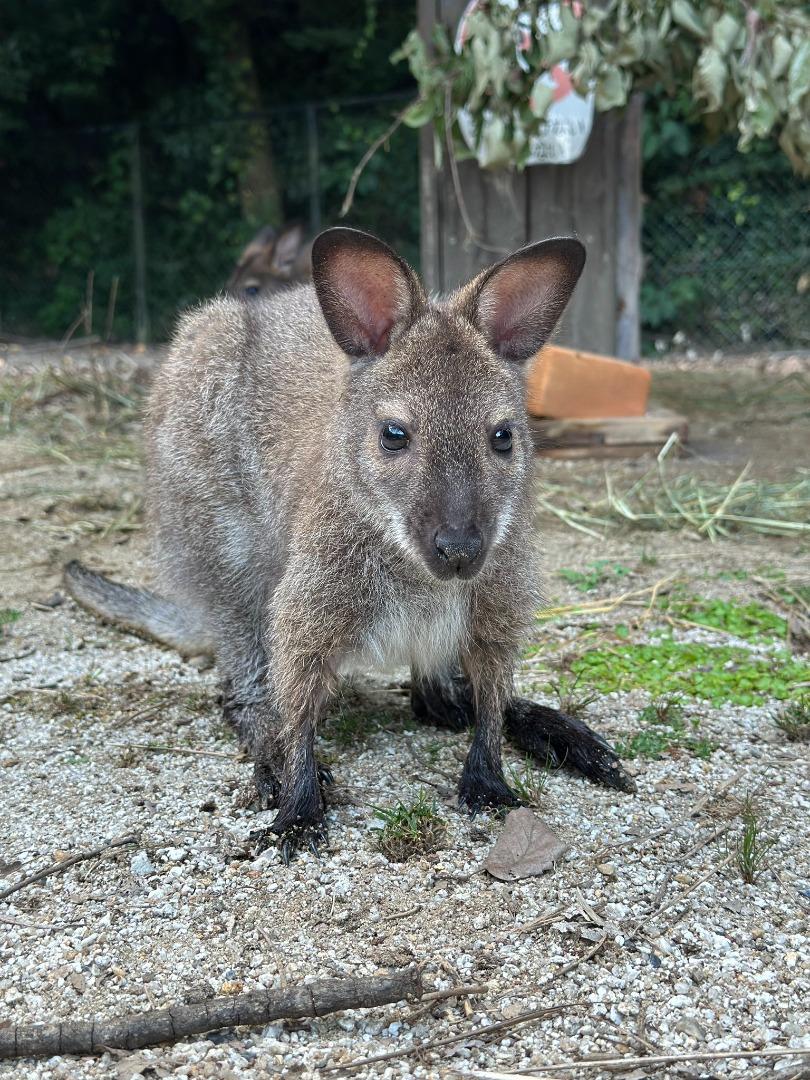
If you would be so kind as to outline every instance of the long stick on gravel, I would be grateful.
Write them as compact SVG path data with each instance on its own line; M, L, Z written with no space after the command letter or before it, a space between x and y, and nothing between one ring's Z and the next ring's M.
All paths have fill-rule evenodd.
M0 1029L0 1058L41 1057L68 1054L90 1055L102 1053L105 1048L136 1049L172 1041L218 1029L239 1026L258 1026L277 1019L313 1018L347 1009L368 1008L404 1000L419 1000L423 992L419 967L413 965L384 976L325 979L296 987L217 998L197 1004L180 1006L104 1020L58 1022Z

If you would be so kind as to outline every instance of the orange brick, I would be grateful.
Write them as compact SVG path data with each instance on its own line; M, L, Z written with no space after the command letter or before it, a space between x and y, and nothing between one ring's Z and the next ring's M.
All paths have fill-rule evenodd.
M583 419L640 416L645 415L651 378L650 372L627 362L557 346L549 346L540 352L535 359L527 380L527 404L529 412L536 416L565 419Z

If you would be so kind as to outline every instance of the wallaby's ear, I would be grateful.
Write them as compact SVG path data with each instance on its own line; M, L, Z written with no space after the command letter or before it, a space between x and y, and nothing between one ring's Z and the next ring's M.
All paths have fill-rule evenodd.
M484 273L471 283L473 310L468 312L474 323L484 334L493 350L504 360L524 362L541 349L553 331L571 296L585 263L585 247L573 238L553 238L530 245L514 253Z
M276 243L276 233L272 226L267 225L262 227L246 245L237 263L237 267L243 267L248 263L259 258L266 258L273 253Z
M284 228L276 240L271 267L277 276L290 276L294 270L296 262L300 253L303 241L303 226L299 223L292 223Z
M314 241L312 253L313 280L322 311L330 331L340 347L351 357L380 357L387 351L394 336L409 326L425 303L425 297L418 279L406 262L384 243L371 235L350 228L336 227L321 233Z

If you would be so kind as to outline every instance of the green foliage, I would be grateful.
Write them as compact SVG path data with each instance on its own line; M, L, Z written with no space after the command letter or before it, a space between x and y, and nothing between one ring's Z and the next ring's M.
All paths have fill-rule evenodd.
M744 604L720 599L686 598L669 597L661 601L659 606L666 610L668 614L676 618L725 631L743 639L758 640L765 638L778 638L784 640L787 634L787 620L762 605L752 602Z
M434 32L434 55L414 30L396 57L407 59L420 90L420 99L411 116L412 124L434 123L438 146L443 145L447 120L451 119L458 152L467 153L456 121L462 108L472 115L475 133L475 156L482 167L524 166L531 138L542 131L552 96L539 80L558 62L567 61L574 86L584 95L592 87L598 111L624 106L632 90L662 85L671 95L687 88L713 130L735 129L740 149L746 149L757 139L777 134L781 148L796 171L810 173L810 17L801 4L763 4L747 19L742 5L732 0L708 0L698 7L687 0L612 0L584 5L579 19L570 4L561 3L557 20L547 18L542 0L520 0L517 6L502 0L481 4L467 20L465 41L457 54L441 26ZM535 32L545 20L547 33Z
M544 791L547 773L535 766L530 755L525 755L521 768L508 763L506 771L510 786L517 795L523 805L535 808L539 806Z
M429 799L423 788L411 803L399 802L392 808L373 806L374 811L384 824L382 829L377 830L376 847L391 861L401 861L437 850L442 844L446 831L446 826L438 811L435 799Z
M589 569L585 571L579 571L565 568L558 570L558 576L572 584L581 592L592 591L605 582L617 581L633 572L631 569L618 563L612 563L608 560L598 560L588 565Z
M313 196L323 225L335 224L351 173L371 140L388 126L402 102L327 107L323 96L413 91L408 73L391 67L387 56L409 26L411 12L372 0L352 0L314 5L304 0L282 5L237 5L231 0L152 0L134 9L123 0L89 0L79 5L54 5L46 0L31 0L4 13L0 47L0 231L4 241L0 272L0 332L61 337L80 314L93 273L93 333L103 333L114 280L118 280L113 337L129 339L134 331L133 189L135 133L139 132L147 301L153 338L166 338L179 310L222 289L242 246L263 224L314 218ZM382 234L416 263L418 259L418 168L415 132L379 152L361 179L354 210L347 222ZM304 102L320 101L313 132Z
M20 619L22 612L9 608L0 609L0 630L14 623Z
M676 641L665 634L650 644L627 644L618 649L596 649L588 651L571 664L571 670L588 685L597 687L601 693L642 688L656 696L678 694L709 701L715 707L728 703L749 706L774 698L783 701L790 698L796 685L810 679L810 663L794 658L784 650L774 650L763 654L741 647Z
M649 759L657 759L669 754L686 751L704 759L709 758L718 746L707 739L697 737L696 732L700 722L694 716L687 724L682 696L669 694L656 699L639 713L638 721L647 726L639 732L621 735L617 741L617 753L628 759L638 757Z
M746 884L755 884L767 862L767 853L776 843L774 839L764 840L754 804L750 796L746 796L741 814L743 827L741 834L734 838L730 851L732 859Z
M753 142L742 159L731 136L709 132L710 138L693 105L683 93L671 101L660 91L646 94L643 131L645 207L643 225L643 247L648 257L641 287L642 325L658 337L684 333L691 343L713 345L766 343L772 347L804 347L807 329L806 301L799 286L810 255L810 233L800 225L805 219L810 187L792 174L789 163L773 140ZM778 236L790 236L791 242L778 247L773 240Z

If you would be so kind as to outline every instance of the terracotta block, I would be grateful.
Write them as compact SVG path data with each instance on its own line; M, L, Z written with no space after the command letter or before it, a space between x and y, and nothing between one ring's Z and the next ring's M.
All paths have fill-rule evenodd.
M527 408L532 415L551 418L582 419L640 416L645 415L651 379L650 372L627 362L557 346L549 346L537 354L527 380Z

